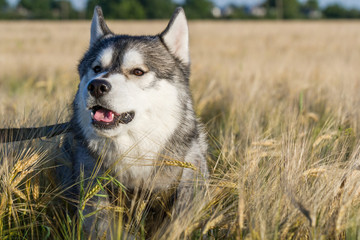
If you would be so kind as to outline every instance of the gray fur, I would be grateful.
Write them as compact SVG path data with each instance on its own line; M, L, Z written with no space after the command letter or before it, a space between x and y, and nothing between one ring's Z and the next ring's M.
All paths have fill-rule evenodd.
M110 174L124 184L128 190L161 192L176 189L175 215L186 209L194 193L192 188L197 184L203 185L208 175L206 160L207 145L203 128L197 119L193 109L192 97L189 88L190 64L184 62L172 52L163 37L171 28L179 13L183 13L182 8L177 9L164 32L158 35L150 36L140 36L114 35L106 25L100 8L96 7L94 13L91 42L89 49L79 63L78 69L81 80L73 105L74 114L71 121L73 133L69 138L66 151L70 153L72 161L72 182L78 182L83 171L85 179L91 179L95 166L100 166L94 177L99 176L111 168ZM121 76L127 84L132 81L142 81L131 76L123 66L124 55L134 50L141 55L149 73L154 74L154 78L145 84L139 83L140 92L156 91L163 88L176 89L176 103L173 107L175 113L174 122L168 124L176 124L171 133L167 133L168 123L160 121L156 124L158 129L164 129L167 135L166 139L157 139L161 143L154 142L154 148L158 152L153 154L151 174L147 175L146 168L130 165L131 170L127 170L130 161L126 157L127 153L119 137L111 135L116 130L106 130L103 135L100 130L94 130L92 126L84 126L83 116L86 111L84 104L92 106L98 104L107 108L119 104L106 98L94 99L87 95L84 87L95 78L90 77L94 62L105 49L111 49L112 53L110 64L101 67L103 73L95 77L106 80L114 76ZM85 221L85 231L91 236L100 236L105 231L109 221L106 210L104 210ZM150 149L141 149L144 140L138 137L138 129L133 129L134 124L142 118L140 110L135 115L134 120L128 124L119 126L124 131L120 133L127 139L134 139L134 143L140 146L136 150L139 157ZM199 170L185 169L180 167L155 164L169 159L188 162L195 166ZM89 213L109 204L110 195L108 199L94 197L95 206L87 206L84 211ZM163 112L156 114L162 114L166 117L173 115L173 111L167 112L165 107ZM93 32L98 27L102 30L103 36ZM136 159L135 163L148 162L148 160ZM138 180L138 174L148 176ZM86 184L91 186L91 182L87 180ZM111 84L118 84L114 80ZM162 99L163 103L169 99ZM75 194L79 194L75 188ZM150 111L149 116L153 116ZM110 134L108 138L106 134Z
M90 45L92 45L99 40L99 39L108 35L112 35L113 34L106 24L103 16L102 9L98 6L96 6L94 10L94 16L92 22L91 28L91 32Z

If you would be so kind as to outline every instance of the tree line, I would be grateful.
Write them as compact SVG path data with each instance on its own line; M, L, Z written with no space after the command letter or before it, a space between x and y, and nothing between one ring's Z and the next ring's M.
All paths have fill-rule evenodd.
M294 19L317 18L360 18L360 11L356 9L348 9L336 4L330 5L323 9L320 8L317 0L309 0L300 2L297 0L267 0L258 6L252 7L248 7L233 5L229 5L221 9L216 7L211 0L185 0L182 4L178 4L170 0L88 0L85 9L79 10L75 9L69 0L20 0L16 6L9 7L7 0L0 0L0 19L83 19L92 17L94 6L99 4L103 9L104 13L108 19L165 19L170 17L174 9L178 6L182 6L185 10L188 18L193 19L210 19L214 18L229 19Z

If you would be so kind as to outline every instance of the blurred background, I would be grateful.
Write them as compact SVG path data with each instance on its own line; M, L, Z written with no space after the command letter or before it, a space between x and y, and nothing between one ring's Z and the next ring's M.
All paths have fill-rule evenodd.
M78 1L72 0L0 0L0 19L80 19L91 18L93 11L94 5L101 5L107 18L114 19L159 19L168 18L175 7L180 6L184 7L188 17L192 19L319 19L354 18L360 18L360 1L356 0L247 0L162 0L82 0Z

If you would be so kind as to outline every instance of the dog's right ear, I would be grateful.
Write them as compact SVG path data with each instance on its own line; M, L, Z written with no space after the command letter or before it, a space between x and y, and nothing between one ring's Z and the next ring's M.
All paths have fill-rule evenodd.
M189 65L190 61L189 50L189 34L187 22L186 17L184 11L180 6L175 11L167 27L160 35L160 36L167 47L173 55L185 64Z
M102 10L100 6L96 6L94 10L93 19L92 17L91 31L90 46L91 46L104 36L111 34L113 34L106 24L103 15Z

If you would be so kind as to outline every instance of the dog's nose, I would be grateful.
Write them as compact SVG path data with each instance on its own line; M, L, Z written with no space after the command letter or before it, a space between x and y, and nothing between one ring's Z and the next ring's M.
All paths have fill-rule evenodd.
M88 90L90 94L96 98L98 98L102 97L102 96L107 94L111 89L111 85L108 81L104 80L101 80L97 79L92 81L91 81L88 86Z

